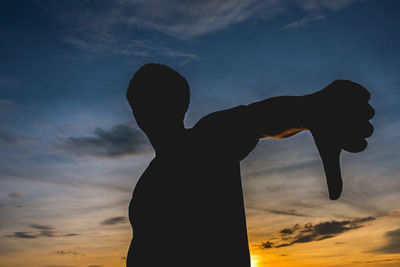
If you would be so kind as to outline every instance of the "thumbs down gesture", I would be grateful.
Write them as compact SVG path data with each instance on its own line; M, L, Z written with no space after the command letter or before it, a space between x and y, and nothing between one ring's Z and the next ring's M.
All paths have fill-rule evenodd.
M330 199L335 200L339 198L341 194L343 185L340 167L340 154L342 150L355 153L363 151L367 146L366 138L372 135L374 129L372 125L369 121L374 115L375 111L368 103L371 94L362 86L349 80L336 80L327 86L322 90L310 95L310 112L315 113L310 116L312 120L309 127L322 160L323 165L326 176Z

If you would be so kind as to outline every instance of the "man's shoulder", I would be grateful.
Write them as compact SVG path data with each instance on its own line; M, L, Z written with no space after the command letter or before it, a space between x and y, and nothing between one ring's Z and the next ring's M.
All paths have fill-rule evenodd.
M196 130L198 129L202 129L206 130L210 128L219 128L230 125L235 124L235 122L239 122L242 118L244 118L246 111L247 110L245 105L241 105L229 109L213 112L201 118L195 125L192 129Z

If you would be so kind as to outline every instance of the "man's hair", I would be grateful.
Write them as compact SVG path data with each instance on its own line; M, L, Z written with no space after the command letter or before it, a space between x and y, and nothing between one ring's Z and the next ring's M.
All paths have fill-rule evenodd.
M151 63L142 66L134 75L129 84L127 92L127 98L132 109L133 110L139 110L147 112L155 111L156 108L167 109L168 113L172 112L183 117L188 108L190 99L190 90L186 79L173 69L165 65Z

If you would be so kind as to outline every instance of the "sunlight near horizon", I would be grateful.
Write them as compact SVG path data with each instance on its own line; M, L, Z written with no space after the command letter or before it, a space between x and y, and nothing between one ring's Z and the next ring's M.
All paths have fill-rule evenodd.
M251 255L251 267L260 267L258 263L259 263L258 256L254 255Z

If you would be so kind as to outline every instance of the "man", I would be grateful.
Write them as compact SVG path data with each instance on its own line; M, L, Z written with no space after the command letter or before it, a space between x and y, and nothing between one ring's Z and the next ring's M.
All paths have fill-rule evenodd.
M133 230L133 237L127 259L127 267L166 266L232 266L245 267L250 266L250 261L239 163L256 145L261 137L285 138L305 129L311 131L321 155L327 176L330 199L337 199L341 191L341 184L339 162L339 154L342 149L352 152L361 152L367 145L365 138L372 134L374 127L367 121L374 116L374 111L368 103L370 95L366 89L356 83L340 80L332 83L322 90L310 95L295 97L288 96L278 97L213 113L203 117L192 129L185 129L183 120L189 104L190 93L188 84L184 78L166 65L148 64L143 66L136 72L129 85L127 96L138 125L146 134L155 150L156 155L137 183L129 208L129 215Z

